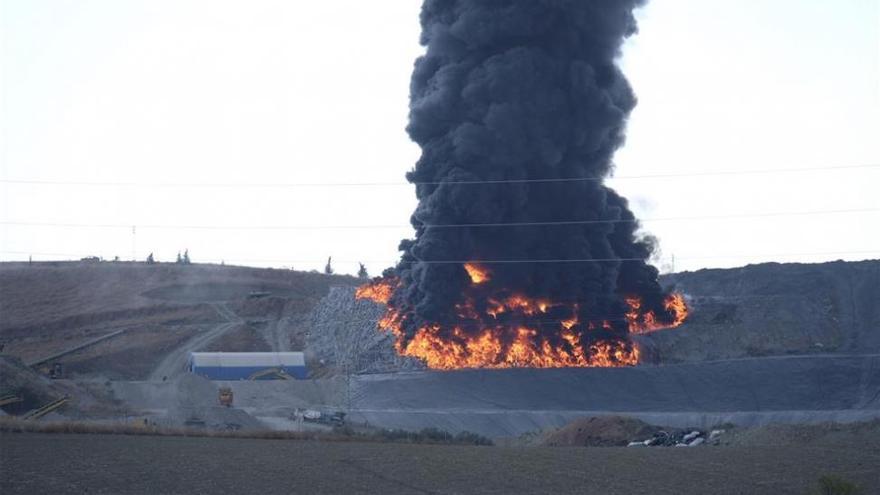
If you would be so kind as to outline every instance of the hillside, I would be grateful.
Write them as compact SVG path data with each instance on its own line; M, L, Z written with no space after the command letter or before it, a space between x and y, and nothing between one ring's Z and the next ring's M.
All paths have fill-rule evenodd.
M357 348L363 351L355 368L368 372L389 371L404 364L396 363L385 335L377 333L373 322L381 313L365 302L354 304L352 288L360 283L356 278L282 270L210 265L57 262L49 263L0 263L0 343L6 344L4 352L31 364L102 336L112 337L60 359L75 375L99 372L104 376L120 379L144 379L168 353L224 325L223 331L199 348L207 350L249 351L305 349L313 362L337 367L347 360L332 353ZM679 328L639 337L649 362L675 363L773 355L880 352L880 261L810 264L761 264L732 269L709 269L663 276L663 283L687 295L692 316Z
M674 330L657 332L646 337L643 341L659 362L696 361L785 354L834 353L862 354L880 351L880 310L876 307L880 298L880 260L855 262L834 262L815 264L792 264L766 263L731 269L707 269L664 276L662 281L687 295L692 314L685 324Z
M211 265L195 265L94 262L53 262L49 263L0 263L0 342L5 345L4 353L32 363L97 338L121 331L119 335L65 357L63 361L71 372L87 373L97 369L116 378L144 378L161 357L188 340L222 323L234 320L236 324L210 347L225 350L263 350L301 347L304 340L304 322L317 302L334 286L356 284L357 280L351 277L281 270Z

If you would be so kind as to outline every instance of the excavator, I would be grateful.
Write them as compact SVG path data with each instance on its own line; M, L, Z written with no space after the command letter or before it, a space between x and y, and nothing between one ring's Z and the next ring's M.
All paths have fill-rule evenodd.
M286 372L283 368L278 367L274 367L258 371L250 375L248 378L250 380L273 379L290 380L294 379L291 375Z
M248 380L255 381L253 380L272 379L290 380L295 379L281 367L271 367L255 372L248 377ZM218 389L218 400L220 405L232 408L234 397L231 387L225 386Z

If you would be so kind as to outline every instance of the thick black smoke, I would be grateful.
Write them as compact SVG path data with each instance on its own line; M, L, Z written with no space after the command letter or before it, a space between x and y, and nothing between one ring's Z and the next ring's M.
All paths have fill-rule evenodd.
M654 250L651 242L634 235L638 227L625 199L601 183L611 170L613 152L623 144L626 119L637 102L631 88L615 62L625 39L637 31L633 11L643 0L425 0L421 17L426 54L417 60L412 77L409 134L422 148L422 156L407 179L417 185L419 204L411 219L416 231L415 239L402 241L403 259L394 272L403 282L390 304L405 314L407 333L426 323L453 323L464 293L477 291L486 298L505 290L537 298L577 302L582 321L609 319L614 326L603 337L626 336L624 295L637 294L662 318L666 315L657 270L646 262ZM586 260L593 262L487 263L492 279L475 290L462 264L431 261L472 260ZM431 225L577 221L601 221L587 224L444 228ZM591 180L465 184L460 182L552 179L587 178Z

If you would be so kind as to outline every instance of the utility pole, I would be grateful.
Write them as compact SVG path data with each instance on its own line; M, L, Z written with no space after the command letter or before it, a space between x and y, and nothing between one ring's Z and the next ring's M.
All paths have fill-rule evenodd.
M136 226L132 225L132 261L135 262L137 261L136 254Z

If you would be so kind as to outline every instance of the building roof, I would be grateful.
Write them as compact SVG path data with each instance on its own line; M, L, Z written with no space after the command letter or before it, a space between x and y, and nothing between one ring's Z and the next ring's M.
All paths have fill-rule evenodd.
M305 366L304 354L300 352L191 352L189 361L192 366L201 367L264 367Z

